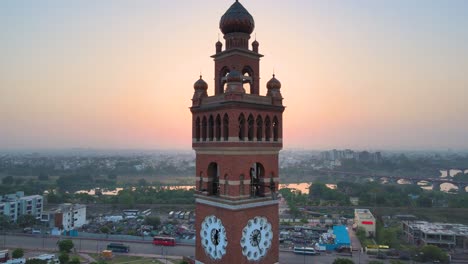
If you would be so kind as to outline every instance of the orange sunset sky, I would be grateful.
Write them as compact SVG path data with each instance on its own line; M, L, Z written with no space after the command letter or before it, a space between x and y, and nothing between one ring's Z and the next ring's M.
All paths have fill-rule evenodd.
M0 5L0 149L88 148L133 149L191 149L191 115L189 109L193 92L193 85L201 71L209 86L209 95L213 94L214 63L209 56L214 54L219 31L219 19L234 1L230 0L169 1L155 0L51 1L4 0ZM243 4L254 17L256 25L254 33L260 44L259 52L265 55L261 62L261 95L266 93L265 85L274 70L282 85L282 92L287 108L284 115L284 148L324 149L339 148L370 149L468 149L468 1L394 0L292 0L288 1L242 0Z

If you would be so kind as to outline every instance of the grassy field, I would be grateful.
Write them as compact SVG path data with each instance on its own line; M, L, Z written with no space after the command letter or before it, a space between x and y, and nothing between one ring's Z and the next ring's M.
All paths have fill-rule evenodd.
M88 254L92 257L97 260L103 260L107 263L112 264L124 264L128 263L137 264L163 264L163 263L159 261L152 258L147 258L138 256L120 255L114 255L112 259L108 260L104 259L100 259L100 258L99 254Z

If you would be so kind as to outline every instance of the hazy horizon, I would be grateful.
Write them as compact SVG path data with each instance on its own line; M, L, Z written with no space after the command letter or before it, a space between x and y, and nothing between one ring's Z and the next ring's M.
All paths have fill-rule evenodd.
M30 0L8 0L0 2L0 144L0 150L45 149L191 149L191 114L189 110L193 93L193 85L201 71L209 86L208 95L213 95L214 63L210 57L215 51L215 43L218 39L220 17L235 0L201 0L189 5L187 1L121 0L88 1ZM261 95L266 93L265 85L274 70L281 84L286 109L284 116L284 149L320 150L341 149L370 150L468 151L468 73L468 15L468 1L340 0L244 1L241 2L254 17L256 27L251 40L255 38L260 42L259 52L265 55L261 62Z

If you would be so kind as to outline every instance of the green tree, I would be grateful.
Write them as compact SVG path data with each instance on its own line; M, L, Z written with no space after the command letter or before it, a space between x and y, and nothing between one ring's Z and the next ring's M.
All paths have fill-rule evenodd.
M334 260L333 264L354 264L354 263L351 259L343 258L338 258Z
M10 228L11 226L10 218L9 217L2 214L0 214L0 229L4 230Z
M17 219L17 224L21 227L23 228L28 227L32 227L36 222L36 218L32 215L20 215Z
M161 223L160 217L156 216L146 216L144 221L146 225L150 225L154 227L154 228L159 226Z
M384 263L380 261L373 260L369 262L367 263L369 264L384 264Z
M133 195L131 190L123 190L119 192L117 196L118 203L125 205L130 208L133 208L135 203L135 199Z
M2 180L2 183L6 185L12 185L14 182L14 178L11 176L6 176L8 177L4 177Z
M16 259L17 258L22 258L24 255L24 250L22 248L19 248L15 249L12 253L12 258Z
M418 257L419 260L424 262L429 261L435 261L446 262L448 261L448 257L447 253L438 247L433 245L428 245L424 246L419 250Z
M109 234L110 232L110 230L108 226L103 226L100 228L100 232L105 234Z
M75 256L75 257L72 258L69 262L69 264L80 264L81 263L79 258Z
M46 260L36 259L27 259L25 263L26 264L47 264L48 262Z
M72 240L66 239L67 240L62 240L57 243L58 247L59 247L59 251L67 253L70 253L74 245Z
M69 257L68 253L64 252L61 252L58 258L61 264L65 264L69 261L70 257Z
M138 186L147 186L148 184L148 182L146 180L142 178L143 179L139 179L138 182Z
M399 260L390 260L390 264L405 264L405 263Z
M366 239L366 232L364 228L362 227L358 227L356 231L356 237L360 240L361 244L363 244L364 247L365 245L363 243Z

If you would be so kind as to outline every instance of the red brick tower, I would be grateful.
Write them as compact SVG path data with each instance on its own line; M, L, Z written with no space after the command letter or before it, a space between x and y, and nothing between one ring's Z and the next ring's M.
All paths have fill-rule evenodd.
M197 232L196 249L196 259L198 264L219 263L227 264L236 263L279 263L279 222L276 192L279 181L278 154L282 147L282 114L284 110L280 89L282 84L274 77L267 83L267 95L260 95L259 76L259 63L262 55L258 53L258 42L253 40L251 51L248 46L250 37L254 29L254 19L237 0L221 18L220 28L224 36L226 46L225 50L220 40L216 44L216 54L212 56L215 62L215 75L214 96L207 96L208 85L201 77L194 85L193 103L191 108L193 148L196 152L196 228Z

